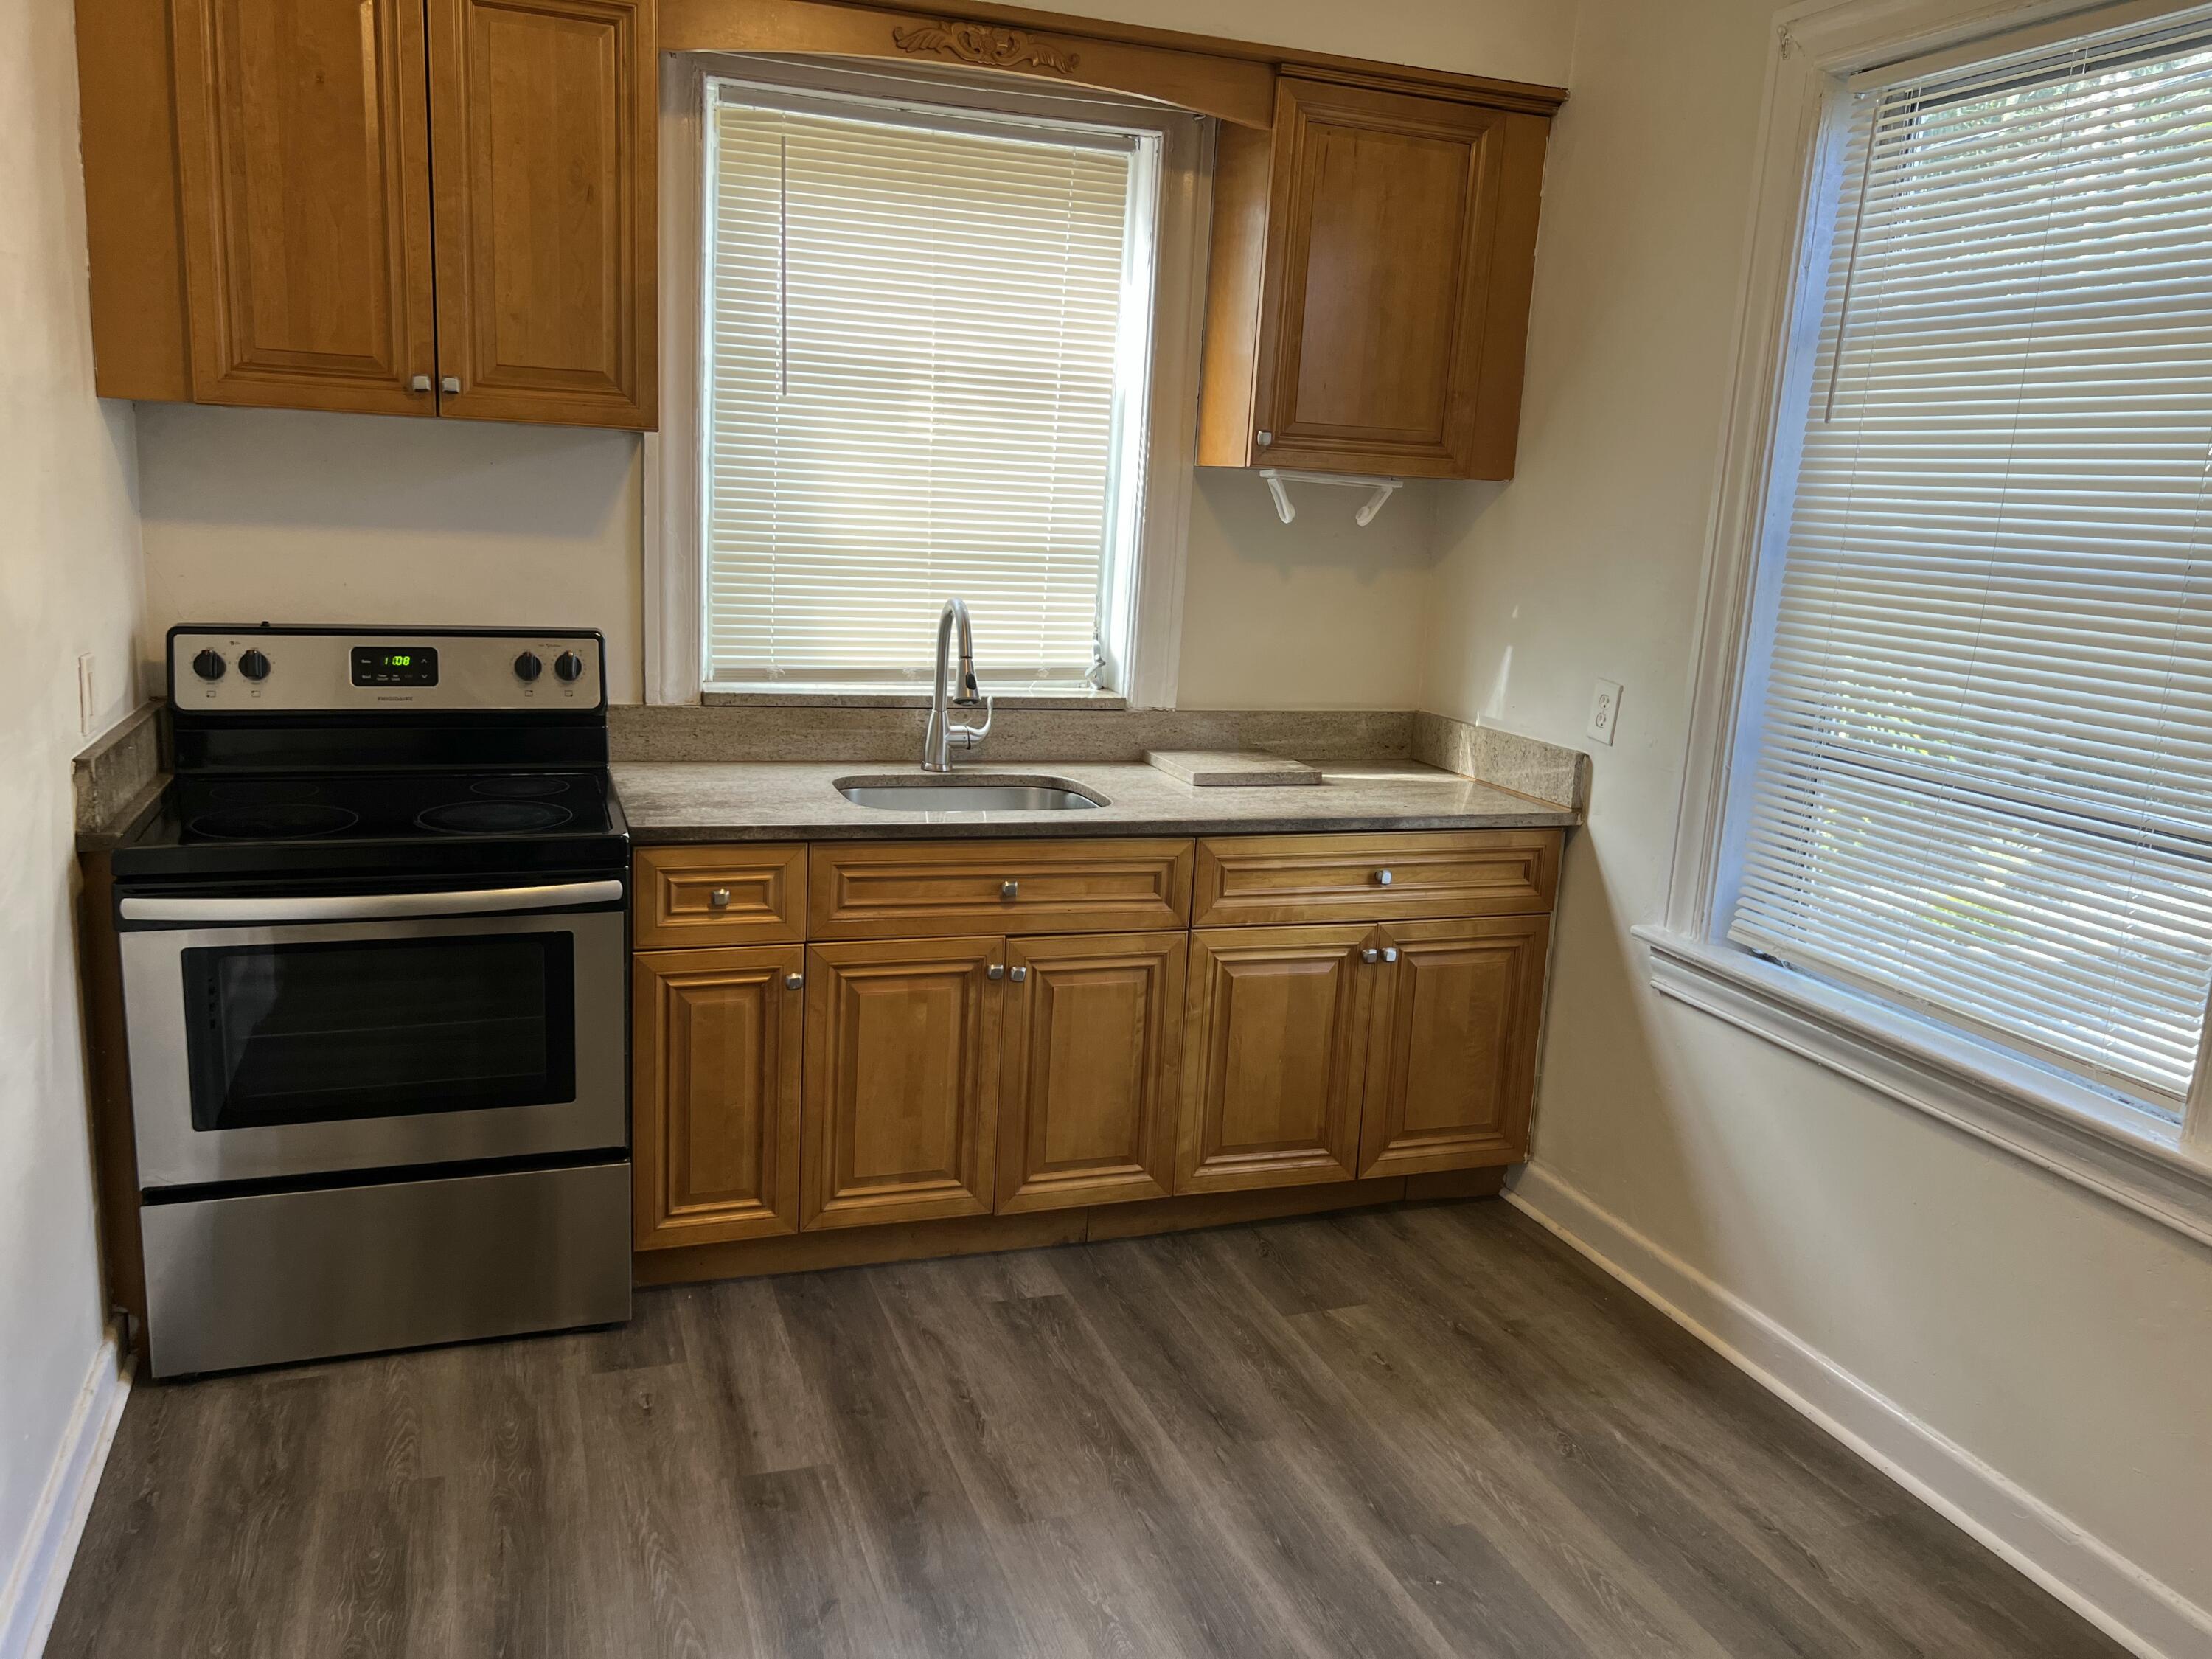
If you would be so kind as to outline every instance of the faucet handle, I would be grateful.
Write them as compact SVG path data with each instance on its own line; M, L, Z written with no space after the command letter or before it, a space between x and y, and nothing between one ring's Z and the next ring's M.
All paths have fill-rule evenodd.
M989 732L994 716L994 703L992 696L985 696L980 703L985 712L985 718L981 726L953 725L951 728L951 735L957 738L963 747L972 748ZM964 706L974 707L973 702Z

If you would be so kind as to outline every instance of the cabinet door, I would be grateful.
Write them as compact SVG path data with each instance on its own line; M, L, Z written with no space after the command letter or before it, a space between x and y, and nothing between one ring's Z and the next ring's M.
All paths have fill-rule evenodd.
M420 0L175 0L176 119L193 397L196 402L426 416L436 411L427 379L435 366L423 27Z
M1188 1193L1352 1179L1357 1160L1369 1014L1376 969L1361 957L1375 931L1364 926L1202 929L1191 934L1184 1077L1175 1190Z
M1549 917L1528 915L1455 921L1389 923L1380 931L1384 953L1397 952L1380 973L1361 1141L1360 1175L1376 1176L1508 1164L1524 1158L1548 948Z
M803 1014L803 949L793 946L646 951L633 957L633 1139L635 1244L642 1249L792 1233L798 1229Z
M1510 130L1525 122L1540 170L1543 120L1458 102L1287 77L1280 81L1254 410L1255 459L1272 465L1357 472L1448 477L1509 476L1517 409L1522 326L1517 322L1492 339L1492 307L1502 320L1526 313L1526 273L1493 269ZM1504 421L1503 469L1479 441L1481 425ZM1510 408L1485 410L1486 393L1505 392ZM1530 192L1534 183L1516 168L1515 183ZM1527 239L1534 236L1532 194Z
M475 418L650 428L654 425L656 33L653 0L428 0L431 125L434 161L440 412Z
M1171 1187L1182 1033L1187 934L1178 932L1009 940L997 1209L1002 1213L1166 1196Z
M984 1214L992 1209L1000 1004L993 969L1003 973L1004 942L989 938L825 944L809 949L801 1226L809 1229Z

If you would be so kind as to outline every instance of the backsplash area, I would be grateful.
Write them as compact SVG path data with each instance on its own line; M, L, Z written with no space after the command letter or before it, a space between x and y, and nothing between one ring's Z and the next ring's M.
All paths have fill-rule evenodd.
M1589 757L1577 751L1437 715L1409 711L1054 709L1000 708L981 757L995 763L1138 761L1150 750L1262 750L1313 763L1416 760L1580 811L1588 799ZM912 763L921 751L926 709L838 706L692 707L625 706L611 709L611 743L617 762L863 762Z

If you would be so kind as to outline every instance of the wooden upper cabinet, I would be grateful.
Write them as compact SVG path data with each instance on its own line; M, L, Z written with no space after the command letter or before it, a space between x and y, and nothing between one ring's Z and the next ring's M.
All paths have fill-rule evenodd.
M1375 974L1361 957L1373 930L1362 926L1200 930L1191 934L1183 1087L1176 1184L1178 1194L1352 1179L1358 1158L1369 1019Z
M423 14L417 0L175 0L174 57L177 151L191 397L200 402L394 414L434 414L428 378L435 366Z
M824 944L808 950L804 1094L802 1228L808 1229L988 1214L993 1199L1003 940L993 938Z
M655 423L657 51L653 0L76 0L94 355L100 395L230 404L649 428Z
M1525 1157L1549 938L1548 916L1526 915L1462 921L1392 922L1379 930L1380 946L1388 957L1378 977L1364 1112L1359 1175L1375 1176L1506 1164Z
M1539 112L1284 75L1272 136L1224 128L1219 148L1199 457L1205 465L1272 465L1357 474L1502 478L1512 471L1547 118Z
M1170 1192L1180 1085L1187 935L1176 932L1009 939L1003 1065L1000 1071L1000 1158L996 1207L1000 1213L1163 1197Z
M428 0L431 134L434 143L441 413L467 417L649 428L654 424L657 56L653 0Z
M804 951L792 946L639 952L633 959L635 1243L641 1249L792 1233L798 1228Z

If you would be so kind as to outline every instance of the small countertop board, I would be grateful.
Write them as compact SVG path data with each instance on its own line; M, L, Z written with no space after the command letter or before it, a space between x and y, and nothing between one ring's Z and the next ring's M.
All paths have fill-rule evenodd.
M1320 784L1323 774L1317 768L1264 751L1152 750L1145 753L1145 762L1176 780L1196 787L1308 786Z
M853 805L837 793L839 782L918 782L925 777L911 763L619 763L610 769L635 841L641 844L785 840L1073 836L1499 829L1571 826L1580 821L1575 811L1411 761L1324 766L1312 787L1264 789L1194 787L1144 762L962 765L943 781L973 785L1058 783L1102 802L1093 809L973 811L887 811Z

